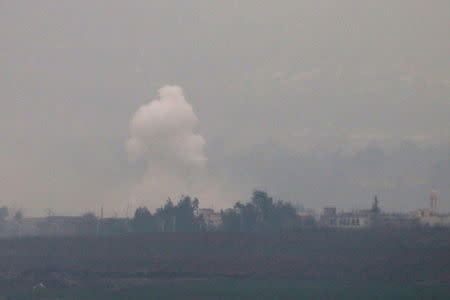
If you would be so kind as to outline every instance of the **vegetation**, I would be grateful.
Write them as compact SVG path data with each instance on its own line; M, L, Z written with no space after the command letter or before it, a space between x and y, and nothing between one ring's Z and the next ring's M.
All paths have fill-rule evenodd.
M236 231L259 232L263 231L267 232L288 230L296 227L299 223L298 217L293 206L288 203L281 201L274 202L273 198L269 197L266 192L255 190L252 195L251 202L244 204L237 202L232 210L229 210L222 212L223 229L226 231Z
M84 235L101 234L105 235L124 234L131 232L137 233L160 232L196 232L213 230L231 232L276 232L293 230L302 226L314 226L314 219L302 223L293 206L287 202L275 201L266 192L255 190L250 201L246 203L236 202L232 209L228 209L221 212L222 226L214 228L207 227L202 215L199 215L199 199L188 196L183 196L175 203L169 198L164 205L153 213L145 206L138 207L131 220L117 218L99 218L92 212L88 212L79 217L58 217L49 212L47 219L36 225L40 235L54 235L75 234ZM0 212L0 232L5 226L8 211L8 207L1 207ZM16 227L20 229L23 218L22 211L17 211L12 219ZM55 224L56 220L60 220L66 218L66 224ZM21 230L17 229L11 235L17 234ZM60 228L64 225L68 228Z
M153 217L151 213L147 208L148 207L140 207L136 209L133 220L132 221L132 228L134 232L144 233L145 232L150 232L155 231L156 227L156 225Z
M293 206L288 203L281 201L274 201L266 192L255 190L249 203L244 204L237 202L232 209L221 212L221 216L223 225L216 230L222 230L230 232L261 232L266 231L266 232L291 230L300 224L299 219ZM205 230L206 226L202 216L198 214L199 204L199 199L188 196L182 196L176 204L169 198L163 207L158 209L153 216L147 207L140 207L136 209L132 224L133 231L138 233L159 231L164 232L196 232Z
M8 208L5 206L1 207L0 208L0 232L4 230L5 225L6 217L8 217L9 213Z
M203 221L201 217L197 215L198 210L199 206L199 200L196 198L192 199L191 197L187 196L182 196L178 203L174 205L170 198L163 207L157 210L156 214L156 218L159 220L161 231L166 232L193 232L200 231L203 227Z
M78 288L65 290L57 289L48 289L41 292L37 295L29 291L3 291L4 295L18 299L29 299L38 296L42 299L157 299L263 299L377 299L448 299L450 288L442 283L429 286L419 286L411 284L400 285L379 281L360 283L350 283L341 281L309 280L289 280L231 279L191 280L159 282L142 287L134 287L116 291L101 290L93 288Z

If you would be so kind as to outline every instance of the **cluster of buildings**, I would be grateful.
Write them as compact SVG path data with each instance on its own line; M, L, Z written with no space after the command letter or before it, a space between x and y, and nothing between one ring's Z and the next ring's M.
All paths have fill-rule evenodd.
M32 217L20 219L21 222L13 221L8 222L1 234L8 236L37 236L41 235L62 236L67 236L83 234L111 234L126 233L130 231L129 220L124 218L97 218L93 215L75 216L55 216L53 215L45 217Z
M104 235L117 234L124 234L131 231L131 220L127 218L105 218L101 217L97 218L94 214L86 214L82 216L60 216L50 215L46 217L30 217L21 219L20 222L13 220L9 220L6 225L0 233L0 236L38 236L42 235L61 236L67 236L83 234L100 234ZM210 208L202 208L197 211L197 216L203 218L206 231L212 231L216 230L221 226L222 222L221 214Z
M450 214L439 214L437 207L438 201L437 192L434 190L431 191L429 202L429 207L424 209L420 209L411 213L412 217L419 219L421 224L429 226L435 226L450 227Z
M355 210L350 212L338 212L336 207L324 207L322 214L318 215L313 210L303 210L298 213L300 221L299 225L303 227L314 227L325 228L348 229L381 228L415 228L420 226L439 227L450 227L450 214L440 214L437 209L438 203L438 198L436 190L432 190L430 194L428 207L408 213L385 213L380 210L377 196L376 195L370 209ZM220 227L222 223L221 214L211 209L199 209L198 214L203 217L208 230L214 230Z
M323 213L320 217L319 222L320 227L341 228L362 228L370 226L371 222L371 212L364 210L360 211L348 212L337 213L336 208L334 207L327 207L323 209Z
M321 227L347 229L359 229L373 227L397 227L410 228L420 226L443 227L450 227L450 214L439 214L437 207L437 192L433 190L431 191L429 203L429 207L417 210L407 214L397 214L399 213L389 214L383 213L379 210L377 196L375 198L371 209L353 211L351 212L342 212L338 213L335 207L328 207L324 208L323 213L318 218L318 225Z
M315 214L312 210L304 210L298 213L299 221L296 225L305 228L311 227L320 228L351 229L378 228L415 228L420 226L439 227L450 227L450 214L440 214L437 209L438 203L437 193L434 189L430 195L428 207L405 214L395 213L390 214L381 212L376 196L370 209L358 210L347 212L338 212L336 207L325 207L320 215ZM51 216L39 218L22 218L20 224L15 221L8 223L3 233L7 232L11 235L35 236L40 235L76 235L81 233L114 234L121 234L130 232L130 220L126 218L97 218L92 214L86 214L82 216ZM206 227L205 231L214 231L220 228L222 224L222 214L210 208L199 208L196 215L202 218Z

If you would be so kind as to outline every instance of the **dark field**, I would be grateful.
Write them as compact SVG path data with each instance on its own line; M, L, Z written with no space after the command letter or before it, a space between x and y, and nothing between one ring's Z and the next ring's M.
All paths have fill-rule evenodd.
M448 230L402 231L309 231L279 234L209 233L161 233L107 237L28 238L0 240L0 295L23 299L36 298L99 299L218 299L248 299L300 297L322 299L400 299L448 299L450 295L450 239ZM32 287L42 281L47 288L32 294Z
M192 281L188 280L175 282L167 281L159 283L150 283L144 286L124 288L120 290L92 288L50 289L34 294L28 291L17 291L9 290L5 294L14 299L121 299L255 299L376 299L448 299L449 287L444 285L423 286L407 285L399 285L382 282L351 283L339 281L325 281L265 280L245 279L241 280L225 279L211 279L200 281Z

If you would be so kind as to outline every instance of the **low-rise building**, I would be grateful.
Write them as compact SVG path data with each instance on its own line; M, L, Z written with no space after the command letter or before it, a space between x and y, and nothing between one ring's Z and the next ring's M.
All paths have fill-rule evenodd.
M203 209L199 209L198 214L199 216L203 217L206 227L207 230L215 230L219 228L222 224L222 219L221 214L214 211L213 209L209 208L201 208Z
M433 212L429 209L421 209L413 212L411 215L419 220L420 224L424 226L445 227L450 227L450 214L440 214Z
M345 229L352 229L365 228L371 226L371 214L366 211L361 211L336 213L336 208L325 208L323 214L320 218L320 222L319 222L322 227L338 228Z
M42 226L46 221L47 223L47 218L45 217L31 217L27 218L23 218L21 221L21 234L25 235L26 236L34 236L42 234L41 232Z
M302 227L303 228L311 227L315 227L317 224L316 216L314 212L312 211L303 211L305 212L301 212L297 213L298 219L299 219L299 223L295 225Z
M104 218L99 220L99 234L112 235L119 234L123 234L127 233L131 231L130 222L131 221L126 218Z
M383 214L379 215L374 218L373 226L379 227L382 228L411 228L416 227L420 224L419 223L417 218L407 214L402 214L396 213L398 214Z
M421 225L425 226L446 227L450 227L450 214L440 214L438 211L438 200L437 191L433 189L430 194L429 201L429 207L427 208L417 210L411 213L411 216L417 218Z

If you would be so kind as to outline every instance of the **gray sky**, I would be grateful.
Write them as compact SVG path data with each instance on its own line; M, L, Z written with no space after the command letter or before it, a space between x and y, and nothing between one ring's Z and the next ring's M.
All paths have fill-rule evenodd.
M151 1L0 1L0 8L0 172L0 204L23 208L26 214L40 215L49 207L60 213L75 214L98 208L102 202L110 213L114 210L121 214L133 186L139 182L144 168L128 162L124 144L128 137L128 124L134 113L140 106L158 97L157 90L166 84L176 84L182 87L199 120L197 131L205 138L208 170L224 191L237 191L226 195L228 203L244 199L254 187L261 187L281 198L316 208L332 203L342 209L359 208L369 204L374 193L378 193L385 208L391 210L407 210L422 207L432 186L437 186L442 209L450 209L450 121L450 1L166 1ZM165 199L154 199L149 195L149 206L153 207Z

